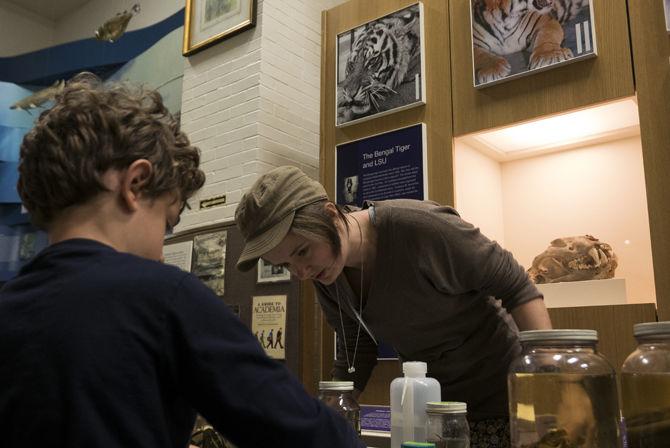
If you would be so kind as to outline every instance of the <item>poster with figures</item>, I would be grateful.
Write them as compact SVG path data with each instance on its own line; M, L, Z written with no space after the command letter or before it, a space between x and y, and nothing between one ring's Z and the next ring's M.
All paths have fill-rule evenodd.
M225 262L227 235L226 231L214 232L195 236L193 242L193 254L192 273L198 277L218 295L223 296L225 289L224 275L225 273Z
M287 295L278 295L276 296L259 296L253 297L252 310L252 331L270 358L279 359L285 359L285 348L284 344L285 340Z

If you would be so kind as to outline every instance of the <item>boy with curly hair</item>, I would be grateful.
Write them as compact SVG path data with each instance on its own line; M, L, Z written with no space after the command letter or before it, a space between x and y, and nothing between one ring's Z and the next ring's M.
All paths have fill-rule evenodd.
M35 223L47 231L50 244L0 290L0 432L3 446L78 447L186 447L197 411L239 447L363 447L348 423L308 395L285 367L267 357L252 333L229 311L228 307L193 275L160 263L165 232L176 225L185 203L204 183L205 175L199 168L199 153L164 106L158 93L122 85L106 86L91 74L81 74L69 82L51 109L42 113L34 128L25 137L21 147L18 190Z

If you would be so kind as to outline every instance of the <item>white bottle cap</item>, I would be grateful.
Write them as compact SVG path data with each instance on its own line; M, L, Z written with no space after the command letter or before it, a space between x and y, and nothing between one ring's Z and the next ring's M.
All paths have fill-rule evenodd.
M427 371L427 364L424 362L403 362L403 373L407 376L411 377L425 375Z

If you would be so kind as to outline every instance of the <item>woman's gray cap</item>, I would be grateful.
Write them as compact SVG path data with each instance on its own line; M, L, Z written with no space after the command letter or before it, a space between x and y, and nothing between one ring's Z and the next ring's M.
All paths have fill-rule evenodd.
M235 212L235 219L245 241L245 245L237 262L237 270L246 271L252 269L262 255L273 249L282 241L289 231L293 222L296 210L309 204L328 199L325 189L320 183L312 179L296 167L288 166L284 166L274 169L260 176L241 200Z

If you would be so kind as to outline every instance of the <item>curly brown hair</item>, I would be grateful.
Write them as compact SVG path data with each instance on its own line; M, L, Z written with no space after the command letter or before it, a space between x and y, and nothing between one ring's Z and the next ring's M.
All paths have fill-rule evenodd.
M60 211L70 206L84 203L107 189L102 180L103 174L110 169L123 170L138 159L146 159L152 163L153 170L141 193L152 199L169 192L179 193L179 200L187 201L205 182L204 172L198 168L200 157L198 148L191 146L187 137L179 128L179 123L166 108L159 93L153 90L121 83L105 84L96 76L90 73L80 73L67 83L63 91L56 97L54 106L41 114L34 128L24 137L20 150L19 178L17 186L20 197L36 225L47 228Z

